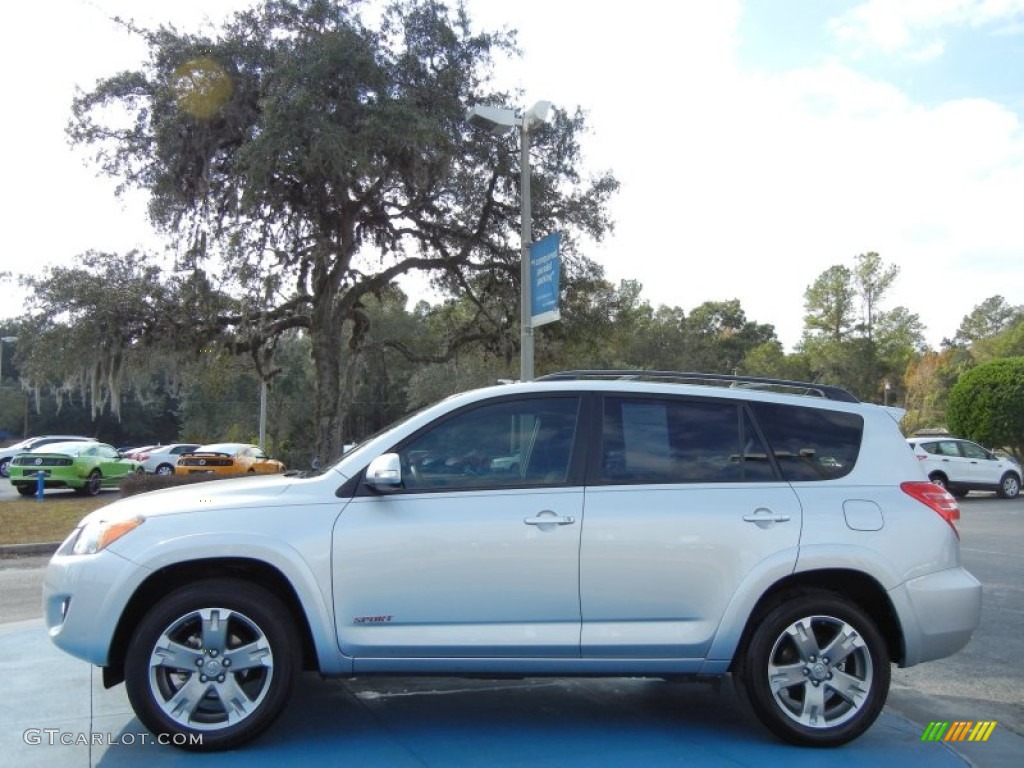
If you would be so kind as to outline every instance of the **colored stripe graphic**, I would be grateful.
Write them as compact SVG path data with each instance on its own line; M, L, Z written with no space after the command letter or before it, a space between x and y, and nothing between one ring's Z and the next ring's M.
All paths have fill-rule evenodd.
M933 721L926 727L920 741L941 741L954 742L971 741L980 742L987 741L997 725L997 721L952 721Z

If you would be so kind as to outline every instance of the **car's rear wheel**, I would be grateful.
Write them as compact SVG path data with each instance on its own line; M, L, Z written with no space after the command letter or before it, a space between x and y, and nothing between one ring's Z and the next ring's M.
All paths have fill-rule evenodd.
M126 690L137 717L155 734L167 734L166 741L184 749L209 751L233 748L261 734L284 709L300 666L300 643L289 620L290 612L281 601L265 589L238 580L222 579L200 582L175 591L158 602L143 619L130 642L125 665Z
M934 484L944 489L948 489L948 480L944 474L938 473L934 473L929 476L929 480Z
M890 663L886 646L872 619L856 605L833 593L821 591L794 592L757 622L737 663L738 678L745 696L757 716L766 727L782 739L801 745L820 746L838 746L859 737L878 718L887 697L890 680Z
M9 477L9 467L11 459L8 457L0 459L0 476L5 477Z
M82 495L91 496L95 496L99 494L102 488L102 476L99 470L95 469L88 476L83 486L75 490Z
M1001 479L998 494L1001 498L1012 499L1016 498L1020 493L1021 480L1014 472L1007 472Z

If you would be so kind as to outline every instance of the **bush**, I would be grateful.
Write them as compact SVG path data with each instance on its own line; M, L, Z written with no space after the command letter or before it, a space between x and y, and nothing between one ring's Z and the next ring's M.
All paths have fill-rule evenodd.
M951 389L947 406L947 424L953 433L987 446L1008 448L1015 456L1021 456L1024 451L1024 356L1001 359L979 365L965 372Z
M207 474L175 475L167 476L144 474L133 474L124 479L119 485L120 495L124 498L141 493L158 490L165 488L195 483L249 476L255 475L221 475Z

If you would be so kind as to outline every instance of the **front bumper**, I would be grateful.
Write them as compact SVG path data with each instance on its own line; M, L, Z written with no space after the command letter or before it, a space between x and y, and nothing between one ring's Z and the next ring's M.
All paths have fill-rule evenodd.
M99 666L107 666L113 637L127 601L148 574L148 570L117 555L107 549L92 555L62 555L64 545L51 560L45 572L43 588L43 616L51 641L65 652Z
M900 617L904 633L904 657L899 666L908 667L923 662L951 656L965 646L980 622L982 594L982 584L962 566L937 572L905 582L890 592L890 597Z

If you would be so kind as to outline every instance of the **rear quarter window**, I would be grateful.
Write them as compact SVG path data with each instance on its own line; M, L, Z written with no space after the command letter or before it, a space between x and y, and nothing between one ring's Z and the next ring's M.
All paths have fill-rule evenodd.
M863 436L863 419L860 415L811 407L755 402L750 404L760 425L785 480L790 481L813 481L837 479L848 475L856 464Z

